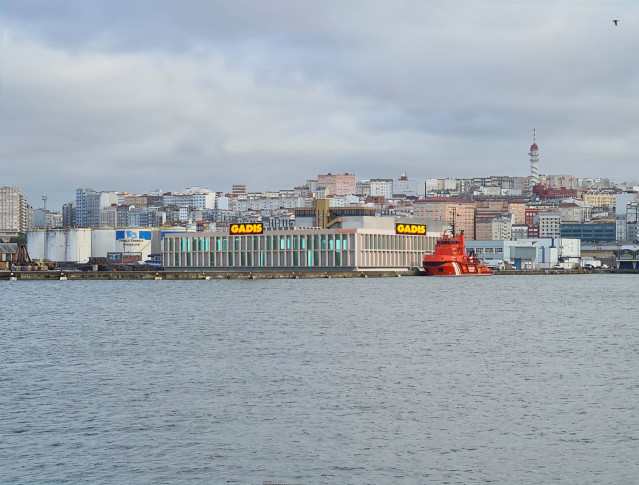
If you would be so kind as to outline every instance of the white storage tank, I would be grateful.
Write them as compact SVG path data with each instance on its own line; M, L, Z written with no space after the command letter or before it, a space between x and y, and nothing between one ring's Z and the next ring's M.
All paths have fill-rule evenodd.
M47 254L47 258L52 261L61 262L66 262L67 238L67 229L48 229L46 234Z
M92 230L89 228L75 228L67 230L66 253L66 262L87 263L91 255L91 236Z
M119 251L116 248L116 229L100 228L96 228L92 230L91 243L91 257L101 258L105 258L109 252Z
M45 234L44 230L40 229L30 230L27 234L27 250L31 259L37 259L41 260L45 259L44 255L45 239ZM50 259L48 255L46 257Z

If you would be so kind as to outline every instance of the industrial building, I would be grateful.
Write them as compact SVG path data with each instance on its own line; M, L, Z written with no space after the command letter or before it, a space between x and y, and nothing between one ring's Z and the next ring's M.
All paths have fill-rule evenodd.
M202 270L305 270L408 270L420 266L425 253L433 250L436 235L427 233L425 225L409 224L396 224L393 219L388 218L393 224L393 229L326 229L307 227L265 229L261 224L232 224L228 231L201 233L181 233L164 234L162 244L162 260L166 269ZM414 232L404 232L407 225Z

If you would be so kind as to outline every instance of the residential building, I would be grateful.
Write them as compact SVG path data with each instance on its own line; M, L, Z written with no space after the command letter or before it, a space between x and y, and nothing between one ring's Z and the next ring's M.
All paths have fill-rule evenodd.
M464 231L467 240L475 239L475 214L477 202L472 200L442 197L433 197L414 201L413 206L413 214L415 219L442 221L455 225L455 232Z
M317 183L319 187L324 187L328 190L327 196L339 195L354 195L356 184L355 175L347 173L341 174L333 174L329 173L324 175L318 175Z
M0 188L0 238L8 239L12 237L25 234L28 229L29 221L28 204L25 196L21 195L19 187L9 187L5 186Z

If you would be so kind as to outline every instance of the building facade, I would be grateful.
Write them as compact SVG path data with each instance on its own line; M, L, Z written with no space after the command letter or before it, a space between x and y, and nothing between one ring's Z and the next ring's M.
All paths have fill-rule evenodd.
M424 254L433 250L436 237L425 234L408 235L387 230L296 228L267 230L259 234L235 234L231 231L202 233L173 233L164 235L162 243L162 260L165 268L179 270L276 270L304 271L321 270L327 271L334 270L348 271L353 270L408 270L421 265Z
M28 207L26 197L20 194L20 189L16 187L6 187L0 187L0 236L6 239L26 233L28 229L29 219Z

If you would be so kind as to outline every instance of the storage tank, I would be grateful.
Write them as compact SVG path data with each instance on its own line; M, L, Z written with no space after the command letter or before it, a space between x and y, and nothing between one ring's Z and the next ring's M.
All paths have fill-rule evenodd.
M67 230L66 251L66 262L87 263L91 255L91 236L92 230L89 228L75 228Z
M44 230L40 229L35 229L31 230L27 233L27 250L31 259L37 259L44 260L45 234ZM50 259L48 255L46 257Z
M48 229L46 234L47 246L47 258L52 261L61 262L66 262L67 234L67 229Z
M91 257L102 258L106 257L108 253L117 251L116 246L116 229L101 228L97 228L92 230L91 241Z

